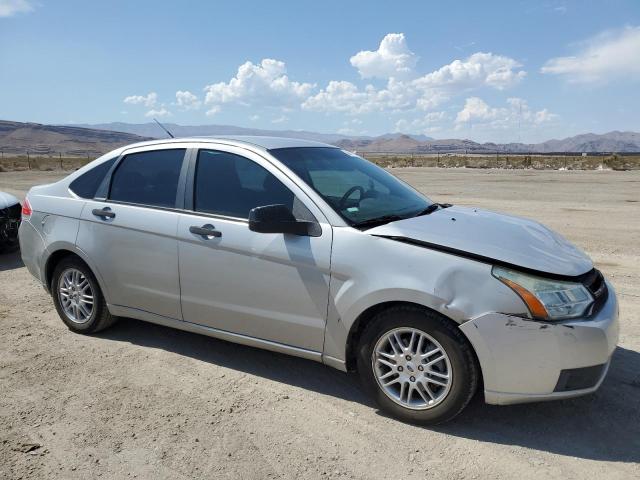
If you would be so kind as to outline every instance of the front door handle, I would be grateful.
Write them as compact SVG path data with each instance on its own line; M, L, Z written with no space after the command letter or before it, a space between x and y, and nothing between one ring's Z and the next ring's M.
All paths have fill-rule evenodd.
M93 209L92 212L93 215L104 218L115 218L116 214L108 207L104 207L103 209Z
M214 226L210 224L206 224L201 227L196 226L192 226L188 229L192 234L199 235L205 237L213 237L218 238L222 236L222 234L220 231L216 230Z

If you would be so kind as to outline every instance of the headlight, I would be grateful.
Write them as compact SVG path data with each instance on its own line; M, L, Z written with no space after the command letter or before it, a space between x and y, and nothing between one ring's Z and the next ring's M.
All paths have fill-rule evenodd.
M522 273L494 265L492 271L493 275L517 293L527 306L531 314L534 318L546 320L555 320L573 318L581 316L593 302L593 298L589 291L580 283L551 280Z

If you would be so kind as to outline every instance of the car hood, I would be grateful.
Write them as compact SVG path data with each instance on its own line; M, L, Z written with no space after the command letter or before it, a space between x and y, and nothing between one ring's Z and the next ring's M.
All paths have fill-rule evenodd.
M543 273L566 276L577 276L592 270L593 264L589 257L561 236L537 222L523 218L479 209L453 206L448 208L440 209L430 214L394 222L367 230L370 235L387 237L457 254L466 255L484 261L493 261Z
M15 205L19 203L19 200L15 197L9 194L4 192L0 192L0 209L2 209Z

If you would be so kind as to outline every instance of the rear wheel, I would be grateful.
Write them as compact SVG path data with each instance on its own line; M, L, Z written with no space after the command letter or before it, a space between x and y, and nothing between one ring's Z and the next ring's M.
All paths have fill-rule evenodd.
M94 333L109 327L115 322L116 318L109 313L100 289L94 275L84 262L74 257L68 257L61 260L54 270L51 290L55 306L59 315L68 328L75 332L82 333Z
M463 410L475 393L479 375L476 361L468 341L452 322L437 313L413 306L397 306L388 309L376 315L365 330L361 339L358 353L358 370L363 384L384 411L404 421L426 425L433 425L450 420Z

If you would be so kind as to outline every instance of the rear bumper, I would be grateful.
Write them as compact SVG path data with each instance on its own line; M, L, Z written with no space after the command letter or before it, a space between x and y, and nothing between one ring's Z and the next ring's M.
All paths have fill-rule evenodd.
M18 235L22 260L30 273L44 285L45 281L40 262L44 255L45 247L45 243L41 235L33 225L30 220L23 220L20 225Z
M619 332L617 299L612 286L608 282L609 294L607 300L598 313L590 318L559 322L541 322L499 313L486 314L464 323L460 327L474 347L479 360L483 375L486 402L492 404L508 404L568 398L588 394L597 390L606 376L611 356L616 347Z

